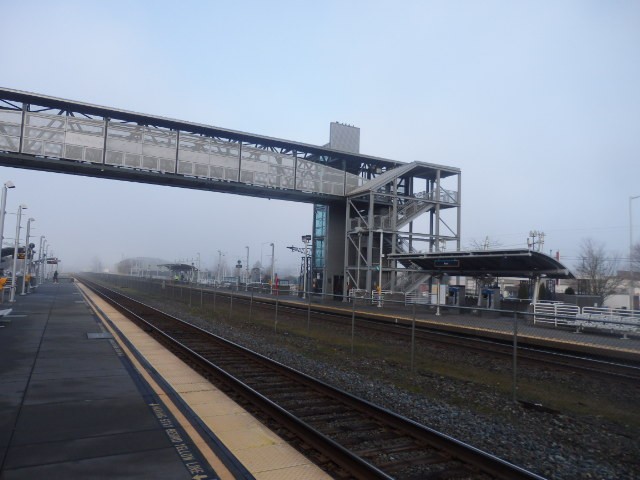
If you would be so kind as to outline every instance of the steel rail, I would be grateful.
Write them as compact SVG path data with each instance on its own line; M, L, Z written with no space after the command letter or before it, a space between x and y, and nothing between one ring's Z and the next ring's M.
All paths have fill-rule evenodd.
M575 369L605 377L610 376L628 380L640 381L640 364L623 363L616 359L605 357L601 354L590 355L584 352L579 354L570 350L563 350L559 348L541 347L520 339L518 349L520 359L542 363L564 369ZM504 339L486 337L481 335L453 331L431 325L422 325L416 322L415 331L420 338L449 345L456 345L471 348L481 353L489 353L495 356L512 356L512 335L507 332L503 334ZM403 318L393 322L387 319L370 316L359 311L354 317L360 322L366 322L368 328L403 338L411 334L411 322ZM328 308L312 304L311 312L315 315L351 320L352 313L351 308L345 309L333 306ZM294 312L306 313L309 306L290 299L279 299L279 309ZM240 291L235 293L215 290L215 294L220 298L228 298L233 296L234 302L247 303L250 297ZM276 299L270 297L254 296L252 300L255 308L274 308ZM209 296L214 290L200 289Z
M208 343L217 342L216 351L224 346L233 349L234 353L224 353L225 358L241 353L244 357L235 363L260 362L260 368L269 368L269 373L251 373L262 378L273 378L277 375L284 375L286 387L277 387L291 390L289 384L295 381L310 387L307 391L320 392L322 404L329 397L331 406L345 405L351 409L349 415L367 415L356 418L361 422L374 422L377 429L385 428L383 435L389 436L388 442L394 442L392 438L402 438L406 445L401 446L398 451L412 451L417 448L408 444L411 440L421 449L416 458L445 465L451 462L456 466L444 467L464 471L467 477L506 479L539 479L543 478L448 436L365 401L244 348L112 290L87 282L86 284L121 311L143 323L145 330L153 333L168 342L173 336L206 335ZM324 454L356 478L395 478L392 473L405 465L402 461L383 460L380 467L371 461L372 454L366 459L352 451L297 417L290 411L268 398L256 389L213 363L201 353L189 346L182 345L178 348L201 368L206 368L224 381L228 387L240 392L241 396L292 431L305 442ZM169 321L173 323L172 334L164 332L155 323ZM391 473L384 471L385 465L391 469ZM184 328L191 333L177 332ZM411 463L411 457L405 461Z

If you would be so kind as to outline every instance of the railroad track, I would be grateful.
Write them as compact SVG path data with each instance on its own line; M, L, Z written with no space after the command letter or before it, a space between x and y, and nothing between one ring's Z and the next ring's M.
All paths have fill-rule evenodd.
M622 381L640 382L640 364L623 363L618 360L595 355L580 354L564 350L540 347L518 340L517 353L518 362L525 362L531 365L538 365L542 364L556 369L574 372L579 371L608 380L615 378ZM427 327L416 326L415 337L431 342L475 352L496 357L513 357L513 340L502 340L431 329ZM408 339L412 327L405 325L395 325L391 324L391 328L382 326L379 330L388 334L402 335Z
M418 322L412 328L411 321L404 319L389 320L384 318L371 317L355 314L360 328L364 327L375 332L409 340L413 332L416 338L443 345L461 348L498 357L513 357L513 343L512 334L508 332L501 338L486 337L480 334L452 331L430 325L423 325ZM518 344L518 361L524 361L532 364L544 364L561 370L580 371L609 380L613 378L635 382L640 381L640 363L605 357L600 353L579 352L535 345L519 339ZM301 306L297 302L281 301L279 307L283 312L287 311L295 315L304 316L311 312L315 316L320 316L340 326L352 321L349 308L319 308L313 305ZM262 298L257 296L252 298L254 308L272 311L276 301L272 298ZM232 296L237 304L249 302L250 298L247 294L218 292L215 294L223 298ZM204 291L210 295L211 291Z
M335 478L386 479L542 479L534 474L464 443L344 392L151 307L85 279L80 280L90 288L175 352L186 361L268 424Z
M401 318L394 321L381 317L361 315L356 313L355 317L359 326L386 336L389 335L409 341L413 332L416 338L450 347L463 348L467 351L475 351L481 354L504 358L513 356L513 336L507 332L500 338L492 338L477 334L453 331L431 325L423 325L418 321L413 328L410 321ZM640 363L605 357L601 353L575 352L527 343L519 338L518 345L518 361L534 365L543 364L555 369L573 372L578 371L607 380L614 378L624 381L640 382ZM280 312L287 312L301 318L311 314L315 317L322 316L326 321L343 326L352 321L352 313L349 308L324 307L312 304L302 305L298 302L287 300L279 300ZM254 311L272 312L278 297L267 297L255 296L242 292L229 292L200 289L200 294L194 297L204 296L205 302L210 303L212 295L222 301L232 298L236 306L252 304ZM198 298L193 298L196 303Z

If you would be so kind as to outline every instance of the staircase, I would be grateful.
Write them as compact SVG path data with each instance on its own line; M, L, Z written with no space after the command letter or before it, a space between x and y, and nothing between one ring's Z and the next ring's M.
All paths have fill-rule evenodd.
M399 263L408 270L400 276L394 290L408 293L414 291L420 285L428 281L431 275L420 270L420 267L415 264L410 260L399 260ZM418 253L420 252L411 246L407 238L398 236L396 244L396 252L401 253ZM390 235L385 238L385 251L389 252L392 250L391 245L392 243ZM390 290L390 281L382 287Z
M401 202L398 206L395 230L398 230L436 206L436 193L424 191L409 197L398 197L398 201ZM374 228L392 229L392 209L390 208L387 214L374 217ZM439 203L451 204L455 204L457 200L457 192L440 189Z
M410 271L406 271L398 280L398 282L395 287L395 291L401 291L405 293L410 293L416 290L418 286L427 282L431 276L430 273Z

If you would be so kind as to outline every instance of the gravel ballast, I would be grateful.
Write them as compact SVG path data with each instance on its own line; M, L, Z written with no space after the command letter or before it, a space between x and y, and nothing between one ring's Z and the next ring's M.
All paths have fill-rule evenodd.
M284 364L397 413L547 478L572 480L576 479L629 480L640 478L640 443L637 425L619 425L598 416L580 416L558 412L538 411L513 402L488 387L438 374L423 371L413 377L411 389L399 387L395 379L403 374L394 363L363 358L338 348L335 355L313 358L301 352L313 352L316 343L307 337L291 334L284 328L278 330L247 323L228 323L221 319L205 319L187 306L147 298L141 299L147 303ZM586 392L615 386L595 385L592 379L577 376L570 381L585 383L573 386ZM626 389L620 394L640 399L640 388L636 385L631 392Z

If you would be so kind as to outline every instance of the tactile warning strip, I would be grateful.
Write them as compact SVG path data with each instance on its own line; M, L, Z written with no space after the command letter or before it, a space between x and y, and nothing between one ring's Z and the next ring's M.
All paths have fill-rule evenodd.
M83 287L82 289L109 318L114 325L165 380L199 418L222 442L257 480L305 480L330 479L328 475L229 398L138 327L122 316L119 312ZM218 466L212 463L213 467L220 473Z

